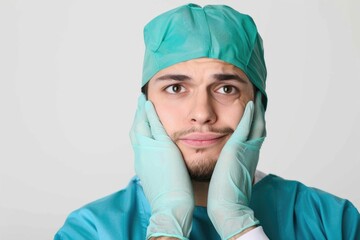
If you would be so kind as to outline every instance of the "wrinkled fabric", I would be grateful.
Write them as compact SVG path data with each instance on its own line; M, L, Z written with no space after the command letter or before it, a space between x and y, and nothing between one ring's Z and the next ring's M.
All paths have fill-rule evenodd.
M296 181L289 181L270 174L254 185L250 205L269 239L283 240L300 239L314 239L318 240L325 239L334 240L342 239L351 240L360 239L360 216L358 210L348 201L314 188L310 188ZM94 239L107 240L123 239L140 240L145 239L147 226L151 215L150 207L143 192L139 179L135 176L126 188L109 196L91 203L71 213L63 226L56 234L54 240L90 240ZM209 218L205 207L196 207L194 212L193 223L190 239L220 239Z
M247 76L252 83L260 90L264 97L264 105L266 109L267 99L265 89L265 84L267 73L265 64L262 40L258 32L254 22L250 16L240 13L228 6L222 5L208 5L203 7L193 4L188 4L163 13L149 22L144 29L145 53L143 66L142 87L159 71L174 64L192 59L205 57L218 59L231 64L241 69Z

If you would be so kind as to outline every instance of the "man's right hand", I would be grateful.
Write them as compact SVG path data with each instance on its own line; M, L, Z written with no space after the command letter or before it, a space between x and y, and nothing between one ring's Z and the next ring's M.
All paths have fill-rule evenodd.
M187 239L190 235L193 211L194 207L194 200L191 182L188 172L181 154L178 148L168 135L160 122L153 105L150 101L146 101L145 97L142 93L138 100L138 106L133 125L130 134L132 144L135 155L135 170L141 181L146 196L151 206L152 213L147 231L147 239L160 236L169 237L173 237L181 239Z

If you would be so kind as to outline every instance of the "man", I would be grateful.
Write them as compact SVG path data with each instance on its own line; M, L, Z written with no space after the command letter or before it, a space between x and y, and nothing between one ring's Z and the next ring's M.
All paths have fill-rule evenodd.
M256 170L261 146L266 134L264 117L267 101L265 89L266 71L261 38L252 19L226 6L200 6L189 4L166 12L149 22L144 31L146 48L142 84L143 93L139 98L137 111L130 135L135 155L135 170L137 174L126 189L92 203L72 213L54 239L288 239L360 239L360 219L358 211L350 202L321 191L307 187L298 182L285 180L273 175L265 176Z

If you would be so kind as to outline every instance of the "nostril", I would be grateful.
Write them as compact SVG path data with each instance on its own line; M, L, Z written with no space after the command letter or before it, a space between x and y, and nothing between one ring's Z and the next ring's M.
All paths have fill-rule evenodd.
M207 124L211 123L215 120L212 118L205 118L207 119L199 118L191 118L191 120L189 120L193 123L196 123Z
M215 108L212 103L210 99L210 96L205 91L203 92L197 92L196 96L192 100L192 105L190 109L188 117L189 121L193 124L210 124L214 122L216 122L216 115Z

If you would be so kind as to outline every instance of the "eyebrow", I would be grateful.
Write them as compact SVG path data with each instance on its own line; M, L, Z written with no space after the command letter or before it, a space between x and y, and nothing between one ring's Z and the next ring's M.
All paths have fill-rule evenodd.
M245 79L236 74L216 74L212 75L213 78L219 81L234 80L236 80L243 83L249 83ZM167 74L155 79L158 80L171 80L180 81L191 80L191 78L189 76L181 74Z
M156 79L157 80L172 80L181 81L190 80L191 78L189 76L180 74L168 74L164 75Z
M243 83L248 83L248 81L247 81L243 78L236 74L215 74L214 73L213 78L220 81L229 80L235 80L239 81Z

